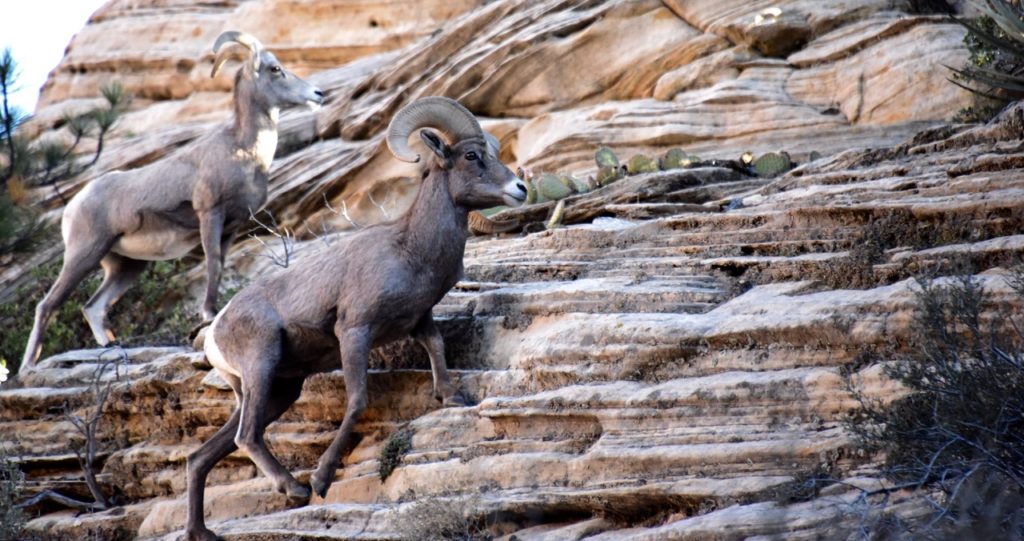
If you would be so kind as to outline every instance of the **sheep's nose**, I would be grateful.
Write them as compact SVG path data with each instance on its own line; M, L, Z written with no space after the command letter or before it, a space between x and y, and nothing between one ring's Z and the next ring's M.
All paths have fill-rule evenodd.
M527 194L528 192L526 187L524 183L520 182L516 182L516 186L523 194Z
M314 93L322 102L324 98L324 93L320 89L316 89L315 88Z

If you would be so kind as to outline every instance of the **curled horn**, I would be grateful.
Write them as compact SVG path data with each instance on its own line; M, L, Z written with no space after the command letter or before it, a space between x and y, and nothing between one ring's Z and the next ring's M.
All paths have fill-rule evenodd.
M489 132L484 131L484 135L487 142L487 145L495 158L500 158L501 149L501 145L499 139L495 136Z
M264 48L260 41L253 36L247 33L235 31L225 31L216 40L212 51L217 55L211 72L211 77L215 77L218 72L223 65L229 58L229 49L220 50L226 43L236 43L248 48L252 56L253 66L254 70L258 70L260 65L260 60L261 54Z
M393 118L387 131L387 143L390 150L399 160L410 162L419 162L420 156L409 146L408 138L415 131L422 128L432 128L440 132L453 144L468 138L485 138L484 132L473 114L456 101L445 97L434 96L419 99L400 110Z

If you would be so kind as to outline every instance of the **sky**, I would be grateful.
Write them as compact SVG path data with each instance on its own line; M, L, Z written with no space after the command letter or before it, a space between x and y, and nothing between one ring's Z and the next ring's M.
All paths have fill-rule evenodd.
M56 67L62 58L66 47L75 33L84 26L91 14L104 4L107 0L0 0L2 15L0 19L0 51L9 46L20 69L17 92L10 97L13 104L29 112L34 111L39 91L50 71Z

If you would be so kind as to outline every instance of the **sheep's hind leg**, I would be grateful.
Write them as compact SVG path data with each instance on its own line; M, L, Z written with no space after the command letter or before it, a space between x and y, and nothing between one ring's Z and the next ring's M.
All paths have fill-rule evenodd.
M209 473L218 462L229 455L237 449L235 441L241 415L241 408L236 408L228 422L210 439L188 457L188 501L187 540L192 541L214 541L222 539L206 528L203 518L203 505L205 484ZM295 401L301 392L302 380L282 380L275 383L273 398L268 403L267 414L268 424L279 418ZM233 388L240 389L240 384L236 378L227 378ZM306 501L309 498L307 489Z
M272 480L279 491L286 494L291 505L304 505L310 498L310 489L296 480L270 452L265 443L264 434L268 425L287 410L297 399L301 391L303 378L277 379L273 377L276 360L269 357L264 357L249 365L242 378L241 420L235 442L249 457L263 474ZM279 346L267 351L281 351Z
M112 306L117 303L127 290L144 271L147 265L146 261L132 259L109 252L100 262L104 270L104 280L100 286L82 309L84 315L97 342L102 346L106 346L116 340L114 333L107 325L106 320L107 313Z
M237 431L241 410L236 408L229 420L220 430L197 450L188 456L187 463L187 492L188 498L186 528L186 540L191 541L217 541L221 539L205 526L203 511L205 486L208 472L221 460L233 452L237 447L234 441L234 437Z
M26 348L21 367L29 370L35 363L41 351L45 332L57 310L64 304L73 291L89 273L96 268L113 243L113 239L102 243L95 243L77 248L73 240L68 242L61 271L51 288L37 306L32 330Z

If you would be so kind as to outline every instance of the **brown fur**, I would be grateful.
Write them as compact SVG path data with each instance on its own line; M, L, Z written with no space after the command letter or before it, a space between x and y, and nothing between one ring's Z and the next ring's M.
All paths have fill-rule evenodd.
M193 541L218 539L203 523L203 494L207 473L221 459L240 447L295 504L307 502L311 488L298 482L265 447L262 432L296 400L306 375L343 368L348 402L343 423L311 478L312 490L323 496L332 482L341 457L354 444L353 429L367 403L367 365L370 349L409 335L426 348L431 360L435 394L446 405L464 405L446 370L443 341L431 315L432 308L461 277L469 211L501 204L517 204L526 198L525 188L488 148L483 134L448 145L426 130L420 135L435 154L413 206L398 220L368 228L338 240L277 273L262 277L237 294L218 316L207 332L205 348L210 361L233 387L240 406L226 426L189 457L187 538Z

